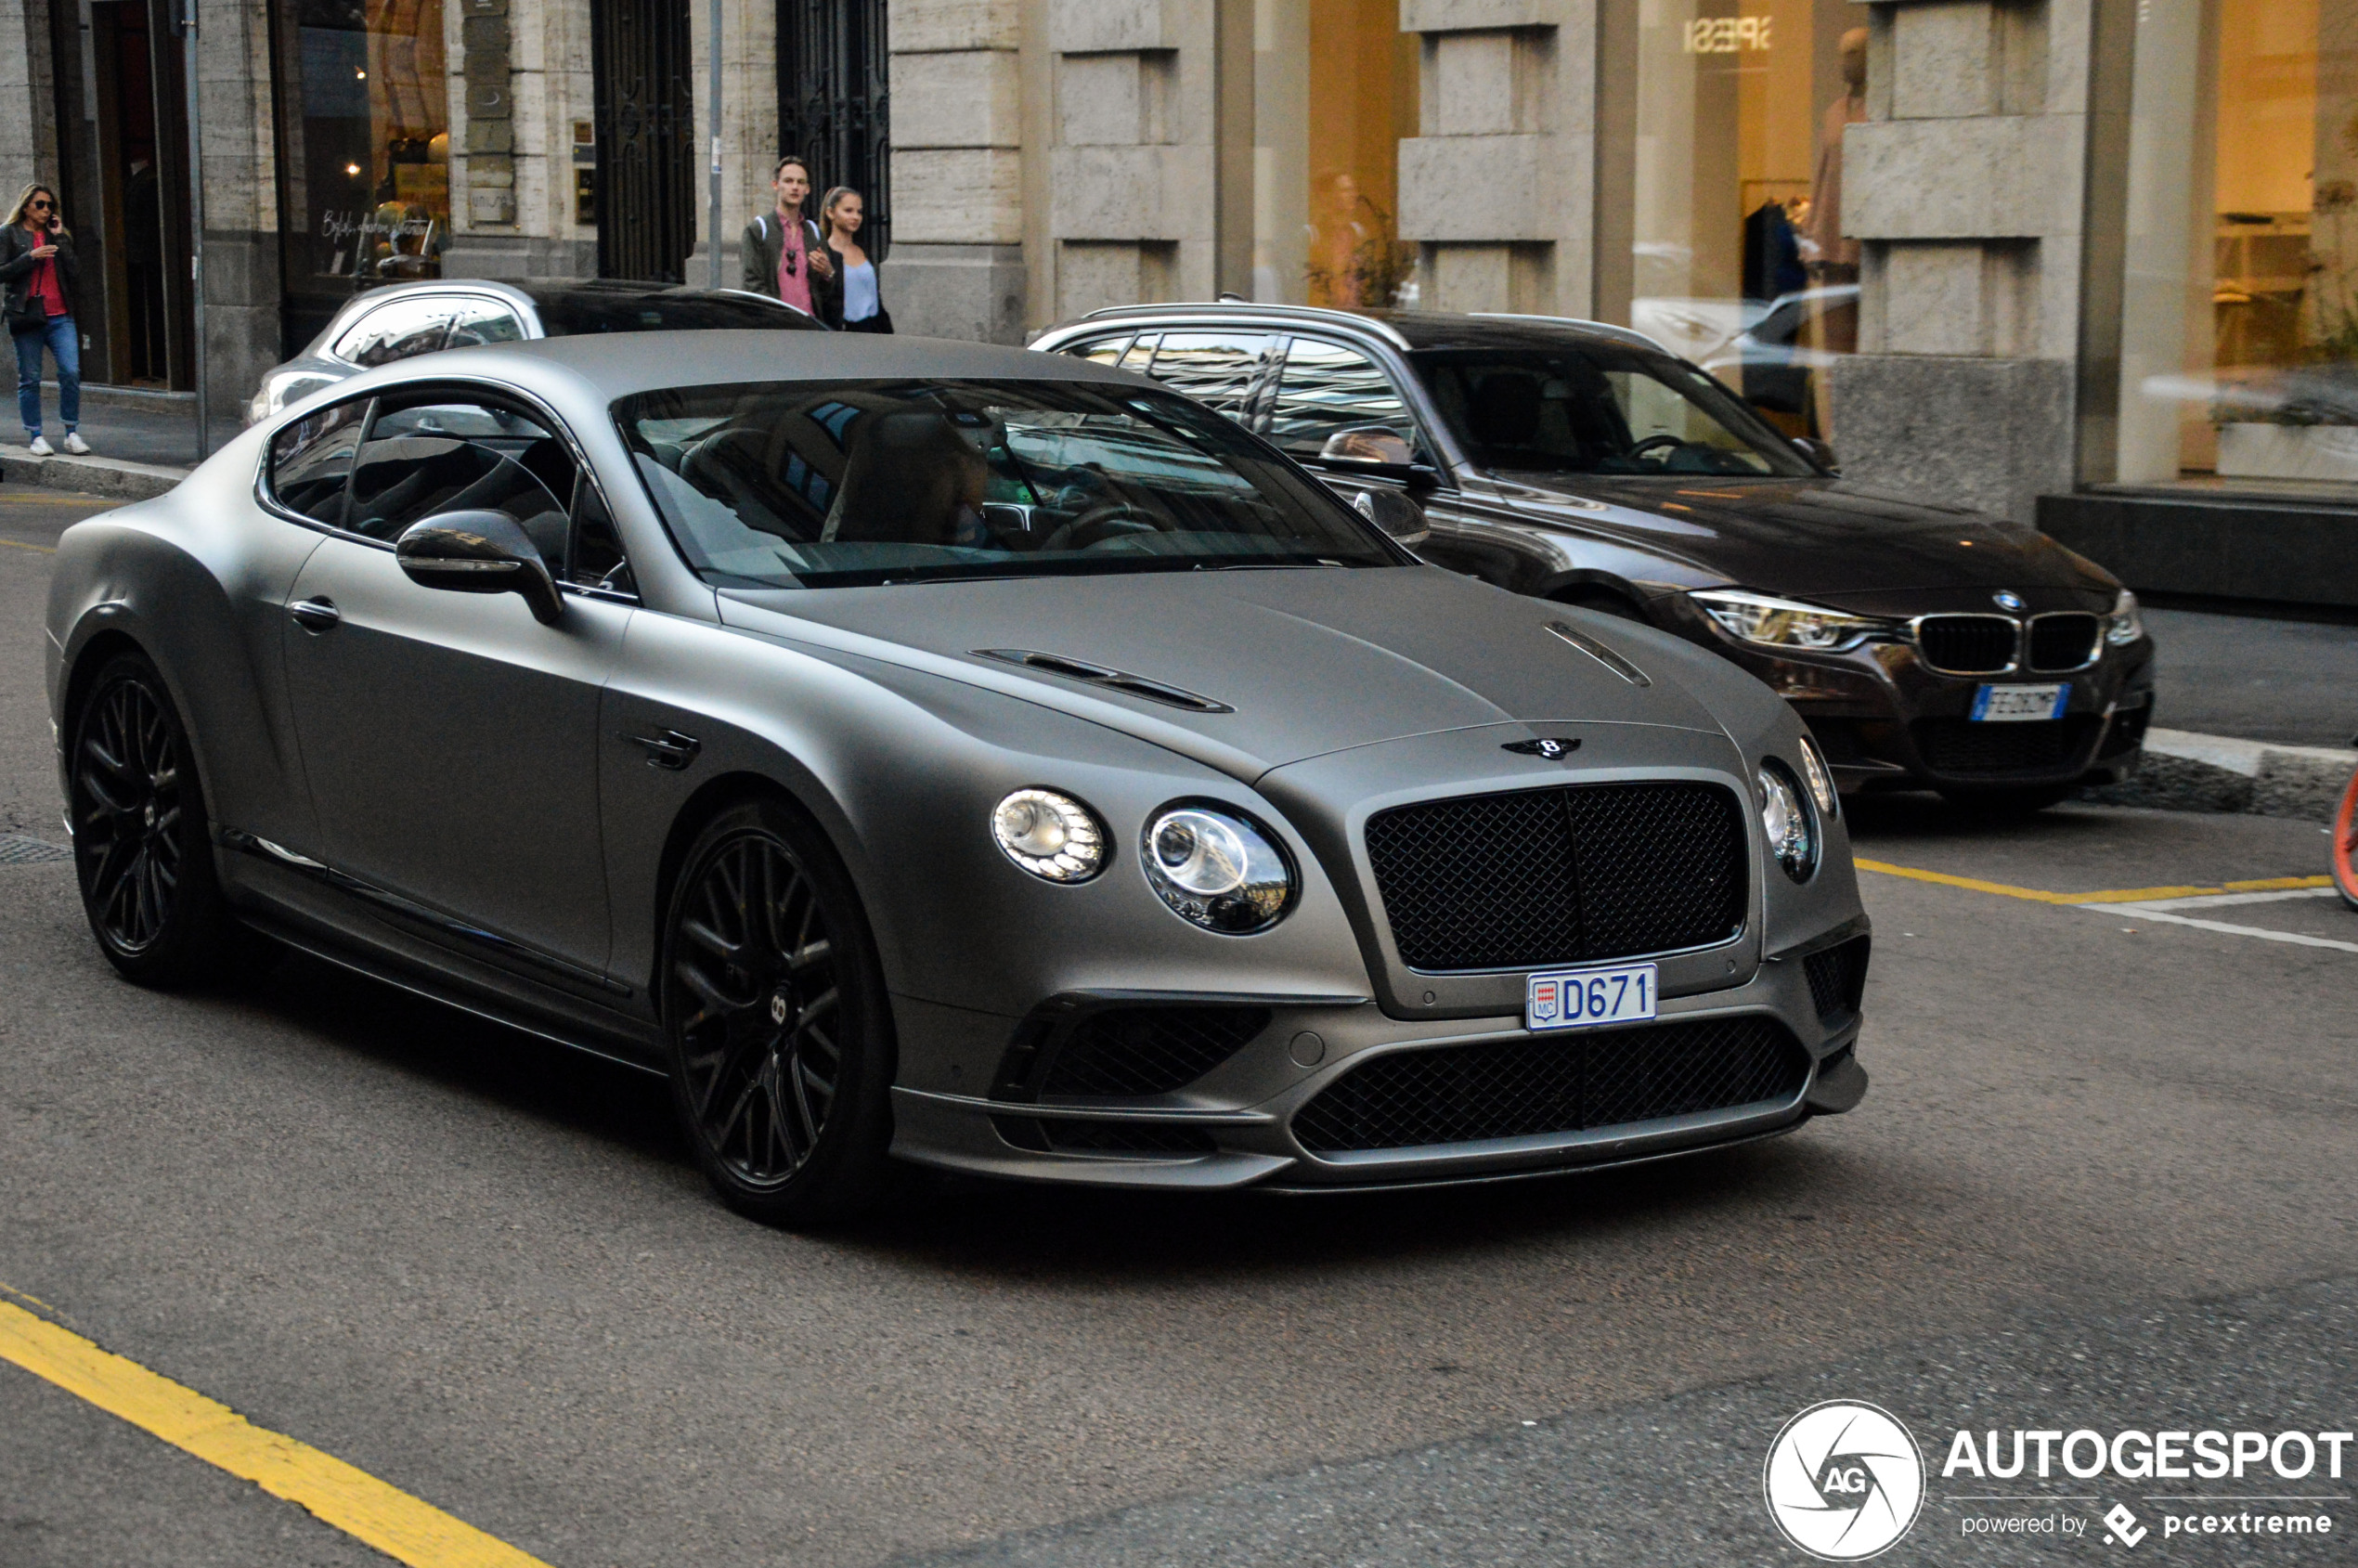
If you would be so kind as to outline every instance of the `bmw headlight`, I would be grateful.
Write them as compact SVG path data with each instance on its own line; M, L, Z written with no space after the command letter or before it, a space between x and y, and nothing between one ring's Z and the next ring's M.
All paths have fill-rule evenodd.
M1805 733L1799 741L1803 778L1821 816L1830 818L1838 814L1839 797L1830 769L1813 738Z
M1008 795L993 810L991 825L995 841L1005 855L1022 870L1052 883L1075 884L1093 878L1104 866L1106 836L1094 813L1080 801L1056 791L1028 787Z
M2109 645L2119 646L2132 642L2145 635L2142 621L2138 599L2134 593L2124 589L2119 591L2114 606L2106 619L2105 641Z
M1820 606L1739 590L1691 590L1688 595L1719 628L1739 640L1767 646L1820 652L1841 652L1856 646L1872 635L1891 630L1889 623L1871 617L1852 616Z
M1291 864L1268 834L1242 816L1204 805L1180 805L1164 809L1149 819L1143 836L1141 861L1149 886L1174 913L1207 930L1232 935L1250 934L1272 927L1288 912L1298 888Z
M1763 763L1758 772L1762 822L1770 855L1795 883L1807 882L1817 867L1820 848L1817 821L1796 781L1783 764L1772 759Z

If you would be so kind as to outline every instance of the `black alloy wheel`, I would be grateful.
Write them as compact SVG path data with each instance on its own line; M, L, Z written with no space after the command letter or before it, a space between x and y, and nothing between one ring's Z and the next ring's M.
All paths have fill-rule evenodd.
M697 1161L726 1201L750 1217L779 1224L817 1224L849 1216L872 1202L881 1186L890 1130L888 1096L893 1055L887 1006L872 940L848 877L818 832L780 803L758 799L729 809L708 824L685 857L667 918L660 996L676 1106Z
M214 873L206 812L185 729L153 665L139 654L113 657L97 675L72 721L69 781L77 878L90 926L106 957L128 978L142 984L170 988L214 977L237 945L240 929L226 907Z

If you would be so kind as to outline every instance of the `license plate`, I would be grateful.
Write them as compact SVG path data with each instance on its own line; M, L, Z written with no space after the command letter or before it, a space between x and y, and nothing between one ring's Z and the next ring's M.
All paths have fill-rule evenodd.
M1558 971L1529 976L1526 999L1526 1030L1539 1031L1646 1020L1656 1017L1657 965L1646 964L1614 968Z
M1970 715L1973 722L2038 721L2062 718L2072 688L2068 682L2031 685L1980 685Z

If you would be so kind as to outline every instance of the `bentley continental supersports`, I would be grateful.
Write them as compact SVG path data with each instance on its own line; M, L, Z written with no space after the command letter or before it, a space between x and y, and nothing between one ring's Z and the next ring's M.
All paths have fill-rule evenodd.
M869 1202L896 1160L1004 1176L1147 1187L1330 1189L1488 1179L1649 1159L1776 1134L1857 1104L1867 1082L1855 1056L1869 940L1832 773L1790 706L1737 667L1675 635L1424 565L1385 530L1413 531L1389 504L1348 505L1274 446L1156 382L1082 359L903 338L708 331L556 338L430 353L356 376L256 424L168 496L79 524L63 538L48 604L48 684L83 901L105 957L136 982L181 985L289 948L666 1075L694 1159L732 1206L775 1223L817 1223Z

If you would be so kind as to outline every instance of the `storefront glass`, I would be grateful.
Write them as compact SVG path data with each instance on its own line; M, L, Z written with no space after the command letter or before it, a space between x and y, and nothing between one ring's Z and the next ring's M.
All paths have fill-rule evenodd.
M1255 240L1252 292L1257 300L1349 308L1414 304L1414 250L1397 237L1398 142L1417 134L1418 37L1401 32L1398 0L1255 0Z
M2241 488L2358 485L2358 0L2140 0L2134 71L2124 283L2118 480L2132 484L2193 482Z
M442 0L280 0L277 15L283 266L289 347L299 346L352 294L382 284L438 276L450 222L448 167L449 91Z
M1841 236L1840 200L1843 130L1864 115L1866 31L1847 0L1639 0L1631 324L1717 374L1787 434L1832 438L1825 368L1828 356L1856 351L1859 246Z

